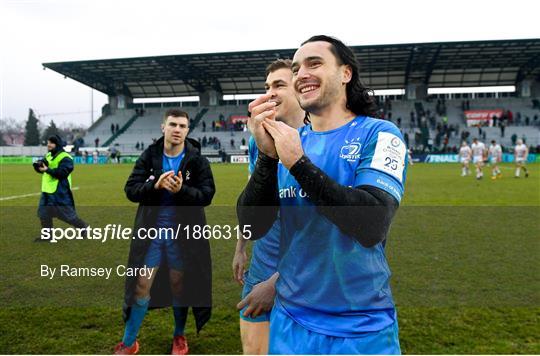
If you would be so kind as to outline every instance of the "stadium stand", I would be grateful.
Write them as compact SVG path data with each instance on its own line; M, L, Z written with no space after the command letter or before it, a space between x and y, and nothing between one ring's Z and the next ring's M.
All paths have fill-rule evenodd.
M529 146L540 146L540 109L534 108L533 100L522 98L510 98L445 99L432 99L428 101L410 100L391 100L379 106L392 108L380 114L382 118L395 122L409 139L409 146L416 151L424 151L426 145L432 146L430 151L452 151L458 148L463 139L470 141L475 136L486 142L494 139L504 147L513 147L512 137L524 138ZM138 106L138 116L135 109L119 110L115 115L107 115L90 128L85 138L86 144L91 146L97 136L102 139L102 147L114 145L124 154L134 154L140 151L140 143L144 143L144 148L161 136L160 123L165 112L172 104L168 102L167 106L155 107ZM233 154L239 154L245 151L241 146L242 140L248 143L249 133L240 120L236 125L231 122L236 118L247 118L247 105L229 105L206 107L181 107L193 118L190 137L201 141L205 154L215 154L221 149ZM512 120L505 119L504 136L501 136L501 129L498 122L496 127L468 127L464 115L464 104L471 110L488 110L499 109L512 112ZM110 126L117 123L121 126L119 132L111 135ZM444 101L444 111L437 107ZM445 135L448 135L448 141L445 145ZM417 137L428 134L427 138ZM411 121L412 112L415 119ZM230 140L234 140L234 148ZM427 130L421 128L427 125ZM469 136L463 136L467 131Z
M163 116L168 108L173 106L170 102L167 106L154 107L138 106L132 109L118 110L115 114L102 117L96 124L89 129L84 139L87 146L91 146L94 142L95 138L100 137L100 147L114 146L124 154L134 154L140 151L141 147L146 147L162 135L160 128ZM219 149L223 149L230 153L242 153L246 150L240 148L243 138L246 143L250 136L245 126L239 123L234 126L230 121L240 117L247 118L247 105L226 105L214 107L182 107L181 109L187 112L192 120L190 137L208 143L202 147L207 154L215 154ZM119 131L112 134L110 127L117 122L120 126ZM221 143L219 146L207 141ZM221 119L222 123L212 125ZM232 138L234 142L234 148L231 143Z
M540 39L502 40L422 43L357 46L352 47L361 64L363 82L374 90L401 88L405 94L379 97L381 110L378 116L398 124L413 150L424 152L453 152L463 138L470 141L475 135L484 141L495 139L507 149L516 138L525 138L533 153L538 151L540 117L540 68L538 60L540 52ZM242 124L246 117L247 103L222 100L227 95L262 93L264 85L265 66L276 58L293 58L294 48L257 51L176 55L69 62L43 63L44 68L50 69L109 95L108 113L91 127L85 138L85 144L90 147L99 136L101 146L113 145L126 154L137 153L137 143L142 142L146 146L160 134L158 127L165 108L173 104L132 104L135 98L164 98L198 96L200 102L184 103L193 119L191 137L205 141L204 150L225 150L229 152L242 152L238 144L249 137ZM467 127L464 110L498 110L504 118L496 120L495 127ZM429 95L429 88L462 88L487 86L515 86L515 92L505 93L445 94ZM112 123L120 126L113 134L110 129ZM102 75L105 67L108 75ZM141 108L147 111L141 115Z

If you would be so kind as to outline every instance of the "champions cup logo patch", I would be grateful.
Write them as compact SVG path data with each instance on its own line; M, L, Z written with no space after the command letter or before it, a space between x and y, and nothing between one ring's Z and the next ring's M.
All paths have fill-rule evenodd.
M362 146L360 142L358 142L359 138L355 139L354 139L350 142L346 140L346 144L341 148L340 154L340 158L345 159L348 161L353 162L359 159L361 155L360 153L361 149Z
M370 167L387 173L395 177L400 182L402 182L403 175L403 171L405 167L406 147L400 137L388 132L379 132L377 138L375 150Z

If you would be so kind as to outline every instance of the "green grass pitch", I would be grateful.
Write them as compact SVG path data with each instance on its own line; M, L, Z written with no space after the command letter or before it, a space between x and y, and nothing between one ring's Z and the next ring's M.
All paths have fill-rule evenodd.
M458 354L509 353L540 354L540 165L529 165L530 178L513 179L513 165L502 165L503 179L491 180L489 168L485 168L485 178L478 182L471 176L461 178L458 164L417 164L409 168L404 200L392 227L387 246L387 255L392 273L392 288L398 312L402 353ZM36 211L39 195L28 195L40 191L40 179L30 166L1 165L0 172L0 353L76 354L80 353L107 354L121 338L123 331L121 309L124 279L118 277L109 279L47 279L39 276L40 264L58 265L62 264L108 266L126 263L130 241L63 241L53 244L31 242L40 233ZM232 281L231 265L235 240L212 240L214 313L211 320L199 335L195 335L193 319L188 320L187 335L193 354L241 354L237 311L235 307L242 289ZM132 165L78 165L73 175L74 196L80 216L96 227L111 223L131 227L137 206L126 199L122 190ZM217 192L212 205L206 210L209 224L236 225L235 208L236 199L247 179L247 165L213 164ZM149 312L140 331L141 354L169 353L173 327L172 310L162 309ZM67 226L55 220L55 226Z

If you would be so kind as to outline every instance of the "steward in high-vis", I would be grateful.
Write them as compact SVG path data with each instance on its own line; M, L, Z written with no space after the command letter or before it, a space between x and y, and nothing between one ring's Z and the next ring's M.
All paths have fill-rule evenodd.
M85 228L88 226L83 220L78 217L76 213L73 195L71 191L71 174L74 168L73 159L63 148L63 142L60 136L54 135L48 138L47 146L48 152L43 159L37 161L33 165L36 172L42 174L41 195L38 210L38 216L41 221L41 225L42 229L47 228L51 229L53 226L53 216L77 228ZM49 239L42 239L40 235L35 241L49 241Z

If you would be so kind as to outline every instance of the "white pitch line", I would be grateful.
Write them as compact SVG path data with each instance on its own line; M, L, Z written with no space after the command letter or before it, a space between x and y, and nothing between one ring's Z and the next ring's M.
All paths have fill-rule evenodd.
M21 195L12 196L4 197L0 197L0 201L10 200L27 197L32 196L40 195L42 193L40 192L38 193L33 193ZM75 187L70 190L78 190L79 188L80 187Z

